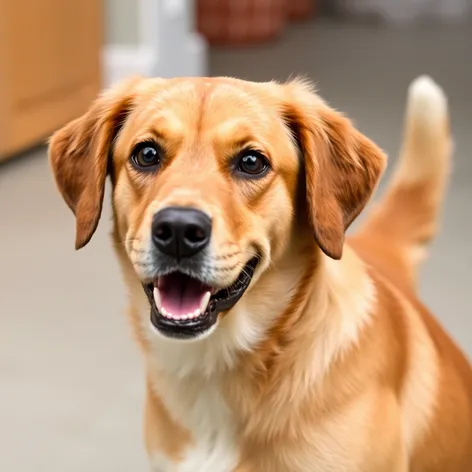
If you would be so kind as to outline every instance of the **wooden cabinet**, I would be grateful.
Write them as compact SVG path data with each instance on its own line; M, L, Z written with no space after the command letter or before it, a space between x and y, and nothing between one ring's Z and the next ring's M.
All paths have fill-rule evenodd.
M103 28L102 3L98 0L0 0L0 160L45 140L54 130L85 111L101 87L101 59Z

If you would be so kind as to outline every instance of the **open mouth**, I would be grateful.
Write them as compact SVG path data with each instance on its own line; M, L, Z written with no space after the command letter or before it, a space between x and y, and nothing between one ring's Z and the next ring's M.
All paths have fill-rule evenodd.
M159 277L152 283L144 285L144 289L148 297L151 307L151 322L157 330L168 337L186 339L200 336L213 327L218 322L218 314L232 308L240 299L250 284L259 259L255 257L247 263L234 283L228 287L218 290L198 280L180 272L175 272Z

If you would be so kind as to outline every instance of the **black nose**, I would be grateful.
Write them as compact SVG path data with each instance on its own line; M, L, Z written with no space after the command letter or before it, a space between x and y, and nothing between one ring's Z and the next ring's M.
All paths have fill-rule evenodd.
M179 259L193 256L202 250L208 245L211 235L212 223L209 217L201 211L192 208L174 207L168 207L155 214L152 224L152 237L155 245L162 253Z

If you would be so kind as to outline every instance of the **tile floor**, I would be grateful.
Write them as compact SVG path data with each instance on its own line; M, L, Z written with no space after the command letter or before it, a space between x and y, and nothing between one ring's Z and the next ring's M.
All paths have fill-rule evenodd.
M108 240L110 213L107 205L98 232L88 248L76 253L73 249L74 220L52 185L44 149L36 149L0 167L0 321L0 470L16 472L124 472L148 470L141 442L141 411L143 380L139 355L131 339L124 314L125 304L124 290ZM305 74L317 80L321 93L337 108L349 113L361 129L388 151L394 157L399 145L405 92L410 80L419 74L429 73L443 85L449 94L457 149L454 174L446 205L443 230L434 245L431 258L425 267L421 289L424 299L468 353L472 356L472 248L472 95L470 91L472 80L472 30L470 26L410 29L381 29L374 26L352 26L325 22L301 24L289 30L281 41L249 50L217 50L211 52L210 61L212 75L233 75L256 80L287 77L292 74Z

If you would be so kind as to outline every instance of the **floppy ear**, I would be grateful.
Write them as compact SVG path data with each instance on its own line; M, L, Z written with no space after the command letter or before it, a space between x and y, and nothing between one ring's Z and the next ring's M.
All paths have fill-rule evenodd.
M288 93L283 112L302 153L306 184L306 194L309 220L312 226L317 243L324 253L334 259L340 259L342 255L345 231L367 203L386 164L386 156L375 144L355 129L349 120L331 108L318 97L309 85L298 80L286 85Z
M108 171L109 152L113 139L133 105L133 88L140 78L132 78L122 82L96 99L87 113L69 123L52 136L49 146L49 160L58 187L65 201L76 217L76 249L80 249L88 243L97 227L101 212L105 186L105 182Z

